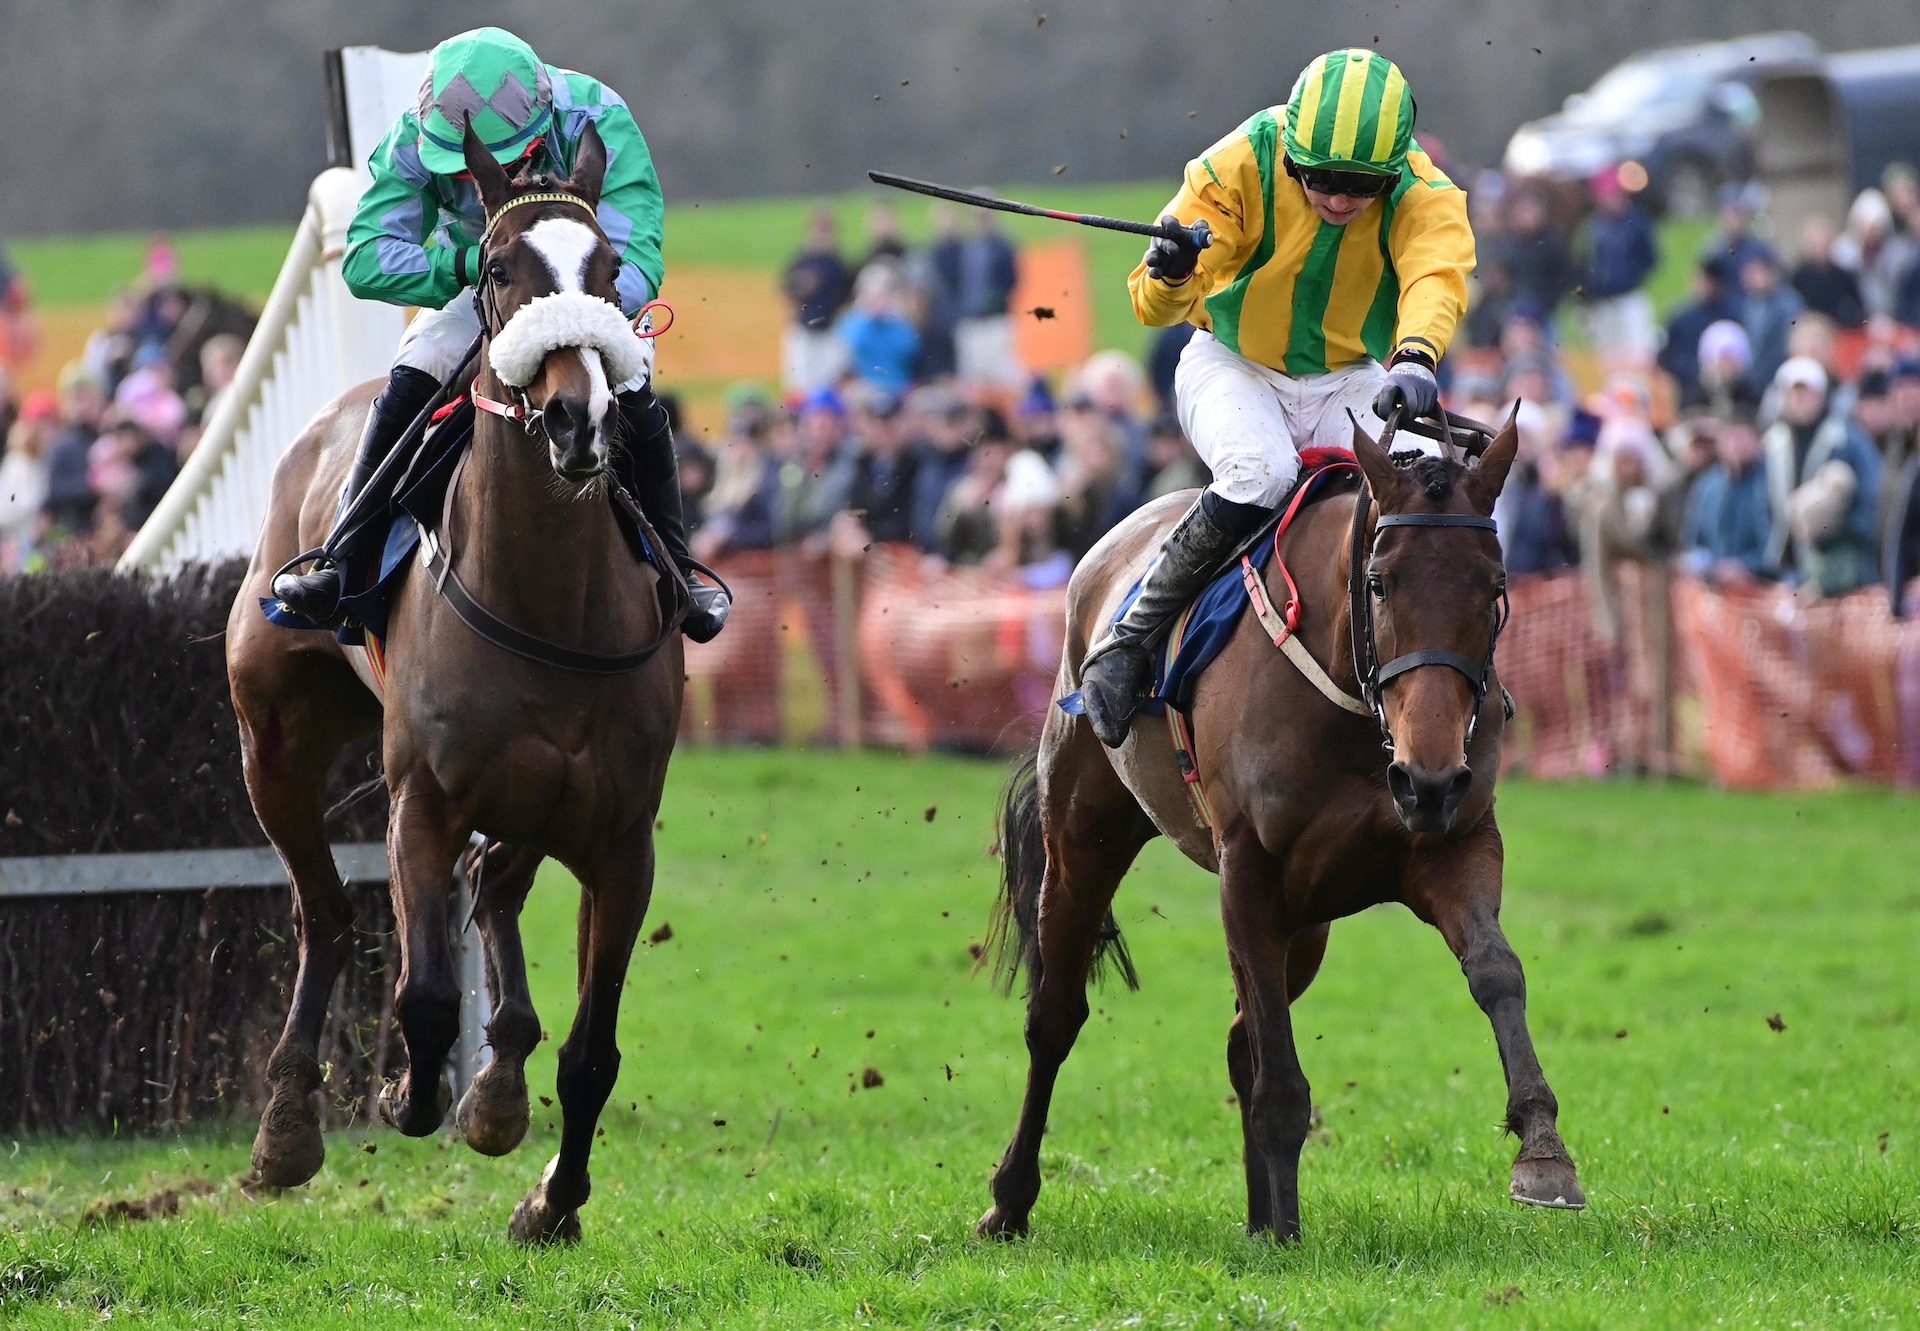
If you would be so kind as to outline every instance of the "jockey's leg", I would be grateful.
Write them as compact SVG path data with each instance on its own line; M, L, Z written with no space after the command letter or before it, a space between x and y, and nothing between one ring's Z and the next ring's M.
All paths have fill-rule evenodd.
M1386 380L1386 370L1370 360L1326 375L1294 381L1301 387L1303 417L1308 433L1299 436L1302 446L1351 447L1353 424L1356 420L1377 442L1385 431L1385 422L1374 413L1372 404ZM1401 431L1392 442L1393 452L1416 450L1438 457L1444 453L1443 445L1410 431Z
M618 394L621 448L613 449L613 466L634 494L673 559L685 575L693 603L681 627L688 638L699 643L708 642L722 630L730 612L730 601L725 591L706 582L691 568L671 426L667 413L648 383L623 388Z
M1176 398L1183 429L1213 473L1214 481L1169 533L1143 581L1138 597L1112 629L1090 648L1082 669L1081 693L1093 731L1108 747L1119 747L1128 735L1132 718L1152 683L1152 646L1193 597L1217 574L1224 559L1261 526L1298 476L1299 465L1281 392L1282 377L1239 356L1205 333L1196 334L1183 354L1176 380Z
M321 625L332 626L340 622L340 602L363 565L367 552L380 550L386 538L386 524L375 519L343 531L340 520L352 510L400 438L458 365L480 328L478 313L471 295L463 295L440 311L422 312L404 334L388 383L371 405L333 528L321 546L324 553L307 573L281 575L272 583L275 596L295 611ZM386 492L378 506L384 513L393 498L390 491L404 467L395 466L380 481Z

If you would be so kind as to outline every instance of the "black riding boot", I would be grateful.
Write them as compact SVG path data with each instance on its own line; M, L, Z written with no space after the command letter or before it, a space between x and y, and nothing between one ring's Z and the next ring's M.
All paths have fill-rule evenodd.
M347 592L349 576L358 568L366 547L385 541L385 525L370 521L342 531L342 523L403 433L441 387L430 373L402 364L392 369L388 384L372 403L335 524L321 548L323 553L306 574L283 573L273 581L273 594L294 611L323 626L334 627L340 620L340 601ZM389 492L400 469L395 467L381 482ZM382 510L392 501L390 492L379 505Z
M625 467L638 503L686 579L693 603L681 626L686 637L697 643L708 643L723 629L732 605L725 591L706 582L694 571L687 542L682 499L669 417L649 387L619 394L618 403L624 428ZM620 450L615 450L616 466L620 459Z
M1132 718L1152 685L1151 645L1218 572L1221 562L1272 513L1264 507L1227 501L1208 490L1173 528L1144 578L1138 597L1108 634L1090 648L1082 669L1081 693L1088 719L1100 740L1110 748L1118 748L1128 737Z

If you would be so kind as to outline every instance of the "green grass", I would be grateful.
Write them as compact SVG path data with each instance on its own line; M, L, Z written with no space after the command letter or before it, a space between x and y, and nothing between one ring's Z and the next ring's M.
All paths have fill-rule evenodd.
M441 1324L1018 1326L1465 1325L1561 1327L1920 1324L1920 1166L1913 925L1920 908L1920 824L1912 797L1869 791L1766 797L1660 785L1507 786L1508 928L1529 969L1532 1023L1593 1206L1580 1216L1516 1208L1503 1198L1513 1145L1496 1131L1504 1097L1489 1030L1438 936L1392 907L1338 926L1324 973L1296 1010L1296 1031L1324 1121L1303 1162L1304 1245L1285 1252L1243 1234L1237 1121L1220 1056L1231 1003L1213 883L1160 846L1149 849L1118 902L1146 987L1102 993L1057 1096L1032 1240L1001 1247L971 1237L1025 1075L1019 1010L968 973L995 881L987 847L999 765L878 755L689 751L673 769L651 927L670 921L674 937L636 958L623 1012L624 1065L596 1159L581 1248L522 1252L503 1237L507 1214L555 1147L557 1112L536 1107L532 1139L503 1161L385 1131L335 1133L319 1180L277 1200L248 1200L230 1181L245 1168L251 1125L169 1141L0 1143L0 1321L31 1327L125 1318L152 1326ZM526 916L536 998L551 1031L569 1022L573 892L554 874ZM91 1226L81 1217L99 1199L143 1197L196 1178L218 1187L169 1220ZM552 1094L552 1044L532 1067L535 1092ZM854 1090L868 1066L885 1085Z

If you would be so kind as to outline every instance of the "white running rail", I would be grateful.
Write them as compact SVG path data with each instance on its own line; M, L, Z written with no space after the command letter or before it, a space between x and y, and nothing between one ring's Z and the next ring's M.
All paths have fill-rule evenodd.
M346 230L367 180L362 173L334 167L315 178L299 228L230 388L218 403L202 437L177 478L121 558L119 568L170 572L191 561L214 561L251 552L264 521L274 466L320 408L351 386L386 374L406 320L401 308L354 299L340 277Z

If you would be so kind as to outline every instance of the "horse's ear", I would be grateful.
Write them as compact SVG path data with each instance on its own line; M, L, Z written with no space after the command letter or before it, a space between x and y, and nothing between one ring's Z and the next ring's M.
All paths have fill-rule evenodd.
M464 128L462 148L466 164L478 190L485 210L490 214L506 200L510 187L506 173L469 124Z
M573 171L568 183L571 191L596 208L600 197L607 161L605 147L595 125L589 121L577 147Z
M1353 412L1348 412L1353 425L1353 452L1362 469L1374 498L1385 508L1390 507L1392 499L1403 483L1403 475L1393 462L1388 452L1367 433Z
M1468 474L1467 487L1478 508L1490 513L1503 487L1516 456L1518 444L1517 417L1519 404L1517 399L1509 416L1475 466Z

